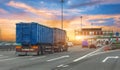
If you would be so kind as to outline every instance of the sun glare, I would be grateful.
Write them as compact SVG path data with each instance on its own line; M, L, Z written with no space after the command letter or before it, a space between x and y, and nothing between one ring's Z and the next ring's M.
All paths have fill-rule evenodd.
M75 39L78 40L83 40L85 38L82 36L76 36Z

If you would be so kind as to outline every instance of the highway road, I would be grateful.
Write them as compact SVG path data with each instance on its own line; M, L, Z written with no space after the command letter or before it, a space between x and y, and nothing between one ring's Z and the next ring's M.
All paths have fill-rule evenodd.
M113 50L115 51L102 52L98 52L100 53L93 56L90 56L78 61L74 62L74 61L71 63L64 65L63 65L59 67L54 68L53 70L120 70L120 50Z
M15 51L0 51L0 70L51 70L58 66L62 64L66 64L70 63L75 59L79 57L84 56L84 55L89 53L95 50L96 49L92 49L82 48L80 46L76 46L74 47L70 47L68 52L64 52L51 54L48 54L40 56L19 56L21 57L15 56Z
M74 47L70 47L68 52L63 52L59 53L49 54L38 56L19 56L21 57L15 56L15 51L0 51L0 70L118 70L120 64L118 63L120 62L119 59L120 53L119 51L109 52L104 52L103 53L102 48L94 49L81 48L80 46L76 46Z

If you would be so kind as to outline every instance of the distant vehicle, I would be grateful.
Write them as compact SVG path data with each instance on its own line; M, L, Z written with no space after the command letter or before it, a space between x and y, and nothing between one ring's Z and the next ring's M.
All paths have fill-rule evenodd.
M90 48L96 48L98 47L94 44L90 44L89 47Z
M103 45L102 46L102 41L98 40L96 42L96 47L102 47Z
M102 45L103 44L99 43L95 46L98 47L102 47Z
M36 23L33 22L29 23L24 23L20 22L22 23L17 23L16 26L16 43L20 44L21 45L17 45L16 48L16 54L19 55L24 55L22 54L29 55L29 54L36 55L48 53L59 52L63 51L67 51L68 49L68 47L66 45L66 31L61 29L56 28L52 28Z
M71 42L67 42L67 46L70 47L74 46L73 45L73 43Z
M87 40L83 40L82 43L82 48L88 48L89 44L88 46L88 41Z
M104 49L104 51L108 51L112 49L111 48L110 46L105 46Z

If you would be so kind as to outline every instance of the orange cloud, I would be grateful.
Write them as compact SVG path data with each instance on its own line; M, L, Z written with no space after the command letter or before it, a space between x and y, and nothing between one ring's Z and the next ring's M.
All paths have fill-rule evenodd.
M39 10L41 9L36 9L30 6L23 3L11 1L6 5L20 9L22 9L27 12L31 12L32 13L40 16L44 18L57 18L53 15L56 14L56 15L60 14L60 12L55 10L49 10L45 9Z
M0 9L0 13L7 14L5 13L9 13L3 9Z
M2 38L5 40L11 40L15 41L15 26L16 28L15 24L19 22L37 22L43 25L49 26L50 27L54 27L61 28L61 20L53 19L48 19L50 20L42 18L38 17L39 18L35 17L31 17L29 14L25 13L21 13L19 14L14 14L7 16L9 17L4 18L0 18L0 28L2 32ZM104 30L110 30L114 29L114 31L116 31L119 29L115 27L120 24L118 23L120 20L119 21L120 17L120 14L117 15L83 15L83 19L82 22L84 26L82 27L91 27L91 22L90 24L89 20L101 19L105 19L114 18L115 22L115 26L108 26L110 27L106 26L93 26L96 27L103 27ZM76 17L72 19L64 19L64 28L67 32L67 34L70 40L73 40L74 38L74 30L76 29L80 29L81 21L80 22L80 17ZM22 9L24 7L24 3L22 7L21 5ZM51 11L51 13L54 13L54 11ZM25 8L24 9L28 10L30 9L26 9L27 7ZM48 17L46 16L42 15L45 17ZM53 18L52 15L51 18ZM34 13L33 10L32 12ZM39 15L41 15L40 13Z

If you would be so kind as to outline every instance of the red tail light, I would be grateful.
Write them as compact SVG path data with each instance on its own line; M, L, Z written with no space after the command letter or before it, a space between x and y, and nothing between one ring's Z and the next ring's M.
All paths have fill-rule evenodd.
M32 49L38 49L38 46L32 46Z
M16 49L21 49L23 47L21 46L16 46Z

